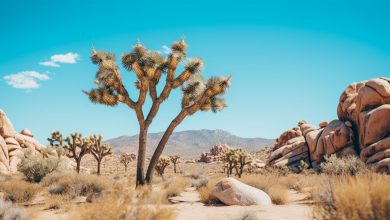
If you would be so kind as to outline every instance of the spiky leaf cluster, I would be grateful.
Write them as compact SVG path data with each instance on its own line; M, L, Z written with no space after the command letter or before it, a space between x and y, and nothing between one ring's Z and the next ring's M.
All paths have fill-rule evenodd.
M62 147L63 143L63 139L62 135L59 131L55 131L51 133L51 137L46 139L49 141L49 145L52 147Z
M70 158L74 158L75 160L79 160L86 154L90 153L92 148L93 144L90 138L84 137L79 133L76 133L78 132L72 134L65 139L66 144L64 145L64 149L68 150L66 155Z

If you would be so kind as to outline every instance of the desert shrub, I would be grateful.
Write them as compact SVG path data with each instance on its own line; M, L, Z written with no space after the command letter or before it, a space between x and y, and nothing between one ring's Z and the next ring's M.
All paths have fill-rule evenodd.
M270 197L273 203L274 204L279 205L286 204L288 201L288 192L286 188L280 185L276 185L271 187L267 190L267 193Z
M96 193L100 193L108 188L109 184L108 180L103 177L93 175L83 174L79 174L72 172L65 172L61 173L57 171L46 176L42 181L42 185L49 187L49 192L52 194L56 194L64 196L68 198L72 199L78 196L87 196Z
M266 167L259 170L257 173L263 175L270 175L285 176L290 175L288 174L294 173L290 167L286 166L269 166L271 167Z
M18 207L12 204L11 202L5 201L2 199L0 199L0 219L3 220L27 220L28 218L27 211L26 213L25 209Z
M0 182L0 191L4 193L4 199L7 200L14 202L18 202L19 203L31 201L34 197L41 189L39 185L20 180L10 180L6 182Z
M218 181L218 179L211 179L206 185L199 188L198 187L198 192L200 197L200 201L207 205L214 205L220 203L220 201L215 197L211 195L212 190Z
M388 176L377 174L361 174L354 176L322 177L322 184L316 187L313 191L313 199L315 203L315 206L313 210L313 217L316 219L350 219L369 220L390 219L390 197L388 193L390 190L390 177Z
M365 163L358 158L353 156L349 156L344 158L339 158L335 155L331 155L330 157L325 157L325 162L324 162L320 165L321 169L322 172L327 174L334 175L340 175L345 174L356 175L357 173L367 171L367 169Z
M158 176L163 176L165 172L165 169L169 166L170 162L169 158L164 157L160 157L158 160L157 165L156 163L155 169L157 173Z
M23 173L27 180L31 182L40 182L43 177L57 169L59 164L59 159L57 158L25 158L19 163L18 168L18 170L22 173Z
M141 220L169 220L174 219L175 213L173 209L165 206L160 205L164 202L163 196L155 191L153 191L147 186L145 186L123 193L123 191L118 191L115 193L104 196L86 207L76 214L75 219L87 220L105 220L118 219Z
M194 179L192 182L192 187L194 187L198 189L201 187L203 187L207 186L209 180L207 180L209 179L203 176L201 176L197 179Z
M187 178L183 177L174 177L167 181L164 185L164 190L167 198L180 195L185 189L191 185L191 180Z

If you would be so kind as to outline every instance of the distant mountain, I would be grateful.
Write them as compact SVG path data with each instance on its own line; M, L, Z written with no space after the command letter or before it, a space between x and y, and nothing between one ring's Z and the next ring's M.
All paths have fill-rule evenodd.
M179 154L185 157L195 157L199 156L201 152L208 151L215 144L227 144L232 147L239 146L250 152L264 147L273 145L274 141L273 139L256 138L244 138L233 135L228 132L221 130L191 130L187 131L177 132L173 133L164 150L163 154ZM110 144L116 154L128 152L137 152L138 148L138 134L133 136L122 136L105 141L105 142ZM163 134L162 132L158 133L151 133L148 137L148 147L147 154L151 155L157 145Z

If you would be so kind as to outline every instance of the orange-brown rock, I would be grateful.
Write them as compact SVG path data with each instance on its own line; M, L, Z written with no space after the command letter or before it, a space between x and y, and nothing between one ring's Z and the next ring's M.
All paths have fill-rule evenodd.
M341 120L351 122L353 128L360 138L358 138L361 151L360 157L371 167L376 171L381 171L390 172L390 165L387 159L390 158L390 156L387 150L390 149L390 141L387 140L390 136L390 78L377 78L371 80L350 84L340 97L340 102L338 106L338 115Z
M57 157L56 151L44 151L45 146L41 145L38 141L34 139L32 133L27 129L23 129L20 133L16 133L12 124L4 112L0 109L0 173L17 172L17 167L20 162L27 152L35 156L42 157Z

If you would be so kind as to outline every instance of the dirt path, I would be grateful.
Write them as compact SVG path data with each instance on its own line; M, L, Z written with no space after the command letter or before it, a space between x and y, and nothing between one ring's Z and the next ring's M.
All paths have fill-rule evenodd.
M206 206L202 203L199 202L199 195L197 191L193 189L186 189L188 190L179 196L174 198L176 204L172 205L177 211L177 220L195 220L200 219L209 220L226 220L243 219L246 215L248 220L255 220L259 219L263 220L274 219L282 220L295 219L305 220L310 218L311 207L304 202L303 200L305 196L294 192L290 192L290 202L285 205L272 205L267 207L257 206Z

